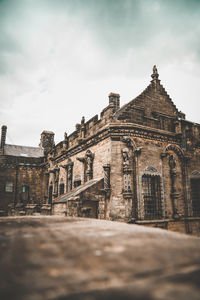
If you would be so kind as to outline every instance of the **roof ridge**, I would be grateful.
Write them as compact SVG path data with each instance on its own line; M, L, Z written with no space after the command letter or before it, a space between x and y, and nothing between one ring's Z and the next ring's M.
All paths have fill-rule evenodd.
M5 146L11 146L22 147L29 148L40 149L44 149L42 147L38 146L39 147L31 146L18 145L12 144L7 144L6 142Z

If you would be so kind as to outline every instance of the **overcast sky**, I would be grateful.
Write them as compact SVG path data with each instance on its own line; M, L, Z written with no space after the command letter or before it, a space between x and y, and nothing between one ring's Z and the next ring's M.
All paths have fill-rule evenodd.
M66 0L0 0L0 125L8 125L7 143L35 146L39 145L40 133L44 130L51 130L55 132L55 138L56 142L63 140L64 132L71 133L83 115L88 120L108 105L108 95L111 91L121 94L121 104L127 103L143 91L151 80L152 68L156 63L160 76L161 82L179 110L184 112L188 120L200 123L200 0Z

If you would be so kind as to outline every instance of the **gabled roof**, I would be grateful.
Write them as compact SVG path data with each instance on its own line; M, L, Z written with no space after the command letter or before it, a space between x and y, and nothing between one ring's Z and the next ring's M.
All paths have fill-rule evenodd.
M14 145L6 144L4 147L4 154L7 155L19 157L29 157L36 158L43 157L44 155L44 151L42 148L38 147L32 147L24 146Z
M104 179L102 178L98 178L100 179L93 179L87 182L86 183L75 188L64 195L61 196L60 199L54 202L53 201L53 205L55 203L63 203L67 202L70 198L78 196L78 195L87 190L87 189L92 187L98 183L102 180Z
M183 118L184 118L184 114L178 111L177 107L175 105L158 78L159 76L156 66L154 66L153 69L153 74L151 75L152 79L150 83L144 91L139 95L128 103L124 105L115 113L114 118L117 119L124 114L129 111L130 108L138 105L141 101L149 96L153 91L153 93L162 94L166 100L173 108L174 112L177 117L179 116Z

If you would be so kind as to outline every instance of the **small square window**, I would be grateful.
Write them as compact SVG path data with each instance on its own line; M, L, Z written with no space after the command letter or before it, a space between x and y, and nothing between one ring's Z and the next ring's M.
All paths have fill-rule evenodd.
M13 182L6 182L5 191L8 192L13 192Z
M26 193L26 186L22 186L21 190L23 194L25 191Z

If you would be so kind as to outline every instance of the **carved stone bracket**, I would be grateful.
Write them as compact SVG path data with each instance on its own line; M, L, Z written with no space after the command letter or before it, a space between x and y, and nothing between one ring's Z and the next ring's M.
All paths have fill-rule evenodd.
M139 147L135 149L134 153L138 155L141 154L142 148L143 147Z
M132 148L134 147L133 142L130 136L123 136L122 138L122 142L124 142L125 143L127 147Z

